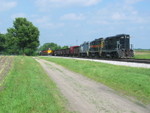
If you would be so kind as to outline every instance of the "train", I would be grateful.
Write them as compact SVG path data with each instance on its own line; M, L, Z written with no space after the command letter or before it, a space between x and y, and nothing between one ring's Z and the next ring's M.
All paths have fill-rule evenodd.
M131 43L130 45L130 35L126 34L121 34L117 35L104 38L101 38L103 37L94 40L90 42L85 42L83 43L79 46L71 46L70 48L62 49L57 50L53 51L52 55L57 56L68 56L81 57L98 58L130 58L134 56L134 53L133 48Z

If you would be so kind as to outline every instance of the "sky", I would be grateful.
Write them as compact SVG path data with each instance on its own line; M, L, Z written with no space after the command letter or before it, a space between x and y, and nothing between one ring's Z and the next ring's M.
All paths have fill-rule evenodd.
M6 33L8 28L13 27L13 21L18 17L25 17L29 21L33 23L40 31L40 35L39 39L41 44L53 42L58 44L62 46L66 45L70 46L79 45L86 41L91 41L97 38L101 37L105 38L109 36L113 36L119 34L129 34L131 37L131 42L133 45L134 49L140 48L145 49L150 49L150 0L0 0L0 33Z

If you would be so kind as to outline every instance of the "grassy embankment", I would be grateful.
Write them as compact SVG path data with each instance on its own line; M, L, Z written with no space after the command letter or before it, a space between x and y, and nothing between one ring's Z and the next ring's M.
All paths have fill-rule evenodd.
M122 66L116 66L114 65L101 63L88 61L84 61L69 59L52 58L46 57L41 57L41 58L54 62L63 66L71 70L82 74L92 79L102 83L112 88L121 92L126 95L132 96L145 103L148 104L150 103L150 69L139 68L135 68Z
M64 106L65 99L63 98L62 97L53 81L48 77L41 67L33 58L20 56L21 57L15 57L13 67L5 79L5 82L1 85L3 85L4 89L0 91L0 113L64 113L68 112Z
M150 50L135 50L135 57L133 58L140 59L150 59Z

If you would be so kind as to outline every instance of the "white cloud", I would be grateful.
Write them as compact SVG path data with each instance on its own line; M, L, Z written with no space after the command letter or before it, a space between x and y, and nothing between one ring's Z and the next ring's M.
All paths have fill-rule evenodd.
M36 3L38 7L40 7L41 10L45 10L49 8L54 8L58 7L61 8L59 7L70 6L89 6L94 5L100 2L101 1L103 0L36 0Z
M21 17L25 17L26 18L27 17L26 14L22 13L16 13L18 14L14 14L10 17L14 20L16 18Z
M88 6L94 5L100 2L102 0L83 0L83 1L83 5ZM78 1L82 1L82 0L78 0Z
M50 22L48 23L41 24L39 25L43 28L50 29L56 29L64 26L64 23L54 23Z
M111 24L109 25L114 24L118 25L121 24L128 24L135 23L137 24L144 23L148 22L149 18L148 16L144 16L143 13L139 12L138 9L137 10L135 6L134 8L134 3L136 3L141 1L143 0L131 0L133 2L130 2L130 0L122 0L120 2L116 2L112 4L110 4L103 8L100 8L98 12L97 13L93 13L93 11L90 16L91 17L93 18L90 21L91 24L92 22L98 24Z
M49 17L45 16L44 16L40 18L38 18L36 19L36 23L38 23L43 24L41 23L46 23L50 20Z
M45 16L41 17L37 17L31 20L35 20L33 21L40 27L46 29L54 29L59 28L64 26L64 23L59 23L51 22L51 19L49 17Z
M61 17L61 20L84 20L85 18L83 14L78 14L78 15L74 13L68 13L70 14L66 14Z
M144 0L125 0L125 3L128 4L134 4L142 1Z
M17 3L18 2L11 1L9 2L5 0L0 0L0 11L5 11L10 9L16 7Z
M127 18L125 14L123 13L118 12L114 12L114 14L113 12L111 18L114 20L123 20Z
M13 20L18 17L22 17L26 18L30 21L34 23L32 24L34 24L40 28L45 29L56 29L64 26L64 23L58 22L59 23L53 22L52 22L51 18L49 16L45 16L33 15L27 15L23 13L16 13L18 14L14 14L11 16L11 20L12 18Z

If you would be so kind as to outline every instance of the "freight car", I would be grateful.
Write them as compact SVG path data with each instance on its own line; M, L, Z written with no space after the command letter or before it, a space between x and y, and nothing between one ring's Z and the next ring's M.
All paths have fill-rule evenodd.
M55 50L54 53L55 56L79 56L79 46L72 46L72 47L64 49Z
M79 54L79 46L73 46L71 47L70 48L70 55L73 56L78 56Z
M121 34L119 35L103 38L99 38L94 40L90 42L85 42L79 46L73 46L69 48L65 49L62 49L54 51L54 55L61 56L69 56L86 57L100 57L107 58L105 57L114 58L130 58L134 56L134 53L131 45L130 44L130 35L125 34Z

